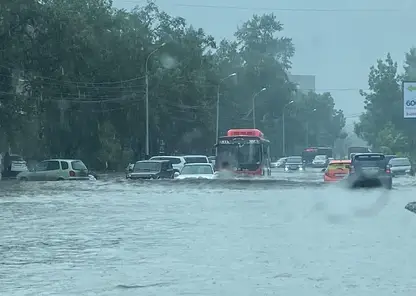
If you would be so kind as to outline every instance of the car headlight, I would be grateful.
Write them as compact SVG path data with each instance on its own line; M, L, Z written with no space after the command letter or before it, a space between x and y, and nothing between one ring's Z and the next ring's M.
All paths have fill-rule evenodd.
M288 169L288 167L285 167L284 170L287 171Z
M299 167L299 170L302 171L304 169L301 167Z
M408 173L412 172L409 170L404 171L407 173Z

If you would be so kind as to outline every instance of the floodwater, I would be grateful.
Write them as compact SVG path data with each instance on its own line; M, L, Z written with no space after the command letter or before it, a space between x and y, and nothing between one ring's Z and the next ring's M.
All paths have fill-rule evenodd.
M407 203L416 199L414 178L395 179L394 190L348 190L337 185L324 187L321 173L287 174L274 171L275 180L254 182L185 182L169 181L129 182L120 177L110 177L90 182L0 183L0 295L14 296L85 295L197 295L237 295L241 296L290 295L338 295L416 295L416 280L414 276L416 236L416 216L403 208Z

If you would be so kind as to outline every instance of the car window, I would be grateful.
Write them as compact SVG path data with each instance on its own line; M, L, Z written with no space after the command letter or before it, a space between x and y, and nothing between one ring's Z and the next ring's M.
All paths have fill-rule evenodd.
M23 157L19 155L10 155L10 161L24 161Z
M202 166L196 165L185 165L183 169L182 170L181 174L213 174L213 171L212 166L208 165L200 165Z
M318 155L314 157L316 158L314 159L318 160L322 160L328 158L324 155Z
M374 167L376 166L382 168L386 166L386 163L384 155L380 155L374 154L376 155L355 155L354 158L354 166L357 167Z
M179 164L181 163L181 159L176 157L153 157L149 160L166 160L170 161L171 164Z
M48 161L47 163L46 170L49 171L56 170L60 170L60 166L59 161Z
M135 172L146 171L160 171L161 165L161 163L159 162L142 162L138 161L140 162L136 162L133 169Z
M72 160L71 165L74 170L87 170L87 168L83 162L78 160L77 161L73 161Z
M65 161L61 161L60 164L61 162L61 166L62 170L67 170L69 167L68 163Z
M331 163L330 165L329 163L327 170L329 171L342 169L345 170L349 168L349 164L347 163Z
M192 157L184 157L186 163L208 163L208 161L206 157L202 157L194 156Z
M43 161L43 162L38 163L35 168L35 169L37 172L46 171L47 167L47 161Z

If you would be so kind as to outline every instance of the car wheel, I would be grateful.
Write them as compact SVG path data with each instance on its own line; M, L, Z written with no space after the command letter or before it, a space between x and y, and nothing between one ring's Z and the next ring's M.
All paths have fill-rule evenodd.
M18 180L21 181L28 181L28 178L24 177L22 177Z
M64 178L58 178L57 181L64 181Z

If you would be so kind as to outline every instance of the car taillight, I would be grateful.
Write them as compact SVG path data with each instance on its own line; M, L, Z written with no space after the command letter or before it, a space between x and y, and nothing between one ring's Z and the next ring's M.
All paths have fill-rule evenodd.
M70 171L69 174L70 177L75 177L75 172L74 171Z
M390 174L391 172L390 168L386 168L386 173Z

